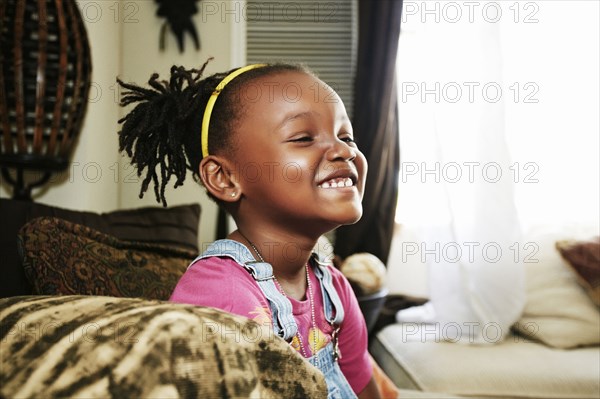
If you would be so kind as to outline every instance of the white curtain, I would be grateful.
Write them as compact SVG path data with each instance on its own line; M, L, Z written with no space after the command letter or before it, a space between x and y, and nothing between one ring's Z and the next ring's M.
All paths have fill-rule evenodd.
M560 81L566 61L557 61L563 49L570 58L587 57L572 49L587 40L597 41L597 27L588 32L578 30L588 12L598 14L597 4L575 11L566 1L534 3L498 2L481 3L479 8L469 8L458 2L406 2L399 54L401 165L398 221L404 229L412 229L411 240L402 242L402 259L409 262L411 257L428 266L430 302L424 307L399 312L399 321L427 321L435 324L438 338L463 342L492 343L501 340L520 315L525 303L524 262L535 260L535 243L525 241L522 228L548 218L574 220L570 208L542 195L558 190L556 177L547 173L555 167L557 156L565 159L564 147L556 146L559 153L553 156L545 152L559 134L569 138L569 133L556 130L569 101L583 101L588 108L589 100L562 98L563 103L552 104L560 94L553 92L557 85L548 76ZM597 164L597 114L586 116L585 131L572 134L584 138L587 170ZM597 104L597 75L591 82L588 75L581 81L596 84L590 99ZM596 170L591 177L597 208L598 174ZM593 198L586 204L587 216L594 218ZM597 65L597 48L592 53L591 60ZM565 32L565 25L576 30ZM573 162L582 162L576 154ZM575 39L570 44L565 35ZM574 90L586 91L583 86Z

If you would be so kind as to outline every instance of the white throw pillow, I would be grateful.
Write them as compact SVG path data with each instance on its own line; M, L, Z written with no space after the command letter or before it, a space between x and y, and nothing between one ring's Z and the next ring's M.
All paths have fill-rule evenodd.
M527 240L540 249L531 255L531 262L525 262L527 299L526 305L521 318L513 327L517 332L556 348L569 348L600 344L600 311L577 282L576 277L559 253L555 246L556 241L567 239L578 239L589 238L592 232L585 229L562 229L533 232Z

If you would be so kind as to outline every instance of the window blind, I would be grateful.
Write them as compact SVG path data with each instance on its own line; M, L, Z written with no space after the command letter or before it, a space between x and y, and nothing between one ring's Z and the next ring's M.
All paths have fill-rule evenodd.
M357 36L357 0L332 1L247 0L245 7L246 31L246 59L248 63L282 61L305 64L319 76L319 78L334 88L343 100L350 118L353 108L353 86L356 58Z

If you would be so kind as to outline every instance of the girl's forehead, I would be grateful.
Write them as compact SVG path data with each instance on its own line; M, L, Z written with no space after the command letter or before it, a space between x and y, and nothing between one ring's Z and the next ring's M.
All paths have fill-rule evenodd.
M310 73L299 70L278 70L258 77L253 81L276 82L301 81L320 81L317 77Z
M341 103L341 100L336 92L327 84L315 76L309 73L301 71L278 71L274 73L259 77L245 83L241 89L239 95L239 99L246 105L266 106L284 103L291 107L292 105L305 106L312 103L332 103L337 102Z
M278 95L290 100L301 100L303 95L312 98L324 91L330 92L334 91L328 85L317 77L309 73L300 71L279 71L274 73L259 77L251 81L246 84L249 90L254 90L254 94L260 94L270 99Z

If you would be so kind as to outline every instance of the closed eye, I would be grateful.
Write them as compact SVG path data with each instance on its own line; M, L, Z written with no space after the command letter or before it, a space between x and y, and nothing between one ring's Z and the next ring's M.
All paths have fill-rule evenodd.
M313 140L314 139L310 136L303 136L295 138L289 140L289 142L312 142Z
M344 135L338 138L340 139L340 140L347 143L353 143L355 142L354 138L350 135Z

